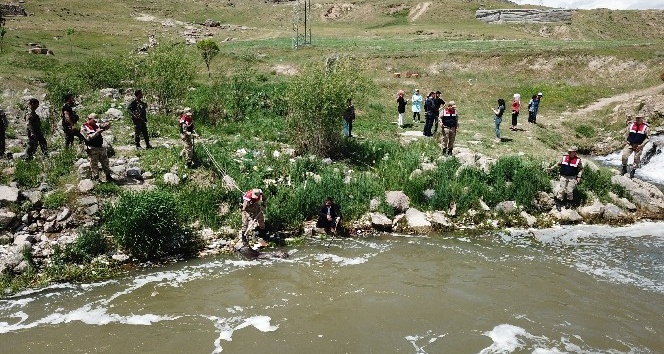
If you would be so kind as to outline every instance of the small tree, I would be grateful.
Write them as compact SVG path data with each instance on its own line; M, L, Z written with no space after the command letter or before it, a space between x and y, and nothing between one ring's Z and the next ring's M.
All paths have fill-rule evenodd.
M363 79L353 63L346 59L339 59L332 65L311 66L303 70L302 74L293 78L289 83L287 100L289 104L288 122L293 141L301 151L315 154L321 156L336 156L340 151L343 114L347 106L347 100L363 90L369 85L367 80Z
M189 87L192 85L194 77L194 68L183 46L171 44L162 44L150 52L148 57L140 68L140 86L144 87L146 91L156 96L161 109L169 112L173 105L182 101L186 98Z
M218 53L220 49L215 41L207 39L198 42L197 47L206 65L208 73L208 77L211 77L210 69L210 65L211 61Z
M1 12L0 15L0 52L4 52L3 45L4 41L4 37L6 33L7 33L5 23L6 25L5 19L3 18Z
M74 34L74 28L69 28L66 30L66 34L68 38L70 46L70 52L71 54L73 50L72 43L72 38Z

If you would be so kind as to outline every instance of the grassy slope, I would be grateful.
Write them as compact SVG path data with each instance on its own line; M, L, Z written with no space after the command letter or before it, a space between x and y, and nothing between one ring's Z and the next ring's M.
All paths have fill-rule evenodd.
M396 119L391 95L399 89L442 90L444 99L457 101L462 119L459 144L472 139L477 131L487 138L492 136L492 115L489 110L499 96L509 101L513 92L521 92L525 106L531 93L545 91L539 118L545 127L525 127L530 131L505 135L515 140L498 150L488 139L474 148L493 155L520 151L541 153L536 139L542 140L548 148L545 154L555 154L564 144L577 141L564 139L580 122L560 122L559 117L562 112L586 105L595 99L658 84L663 52L664 11L576 11L570 24L485 24L473 18L481 2L457 0L432 3L428 10L414 22L409 20L408 13L418 2L376 1L355 1L354 7L333 21L322 17L331 4L314 1L312 20L314 46L297 50L291 48L292 39L291 22L293 3L271 4L256 0L236 2L230 7L228 2L167 0L151 1L45 0L26 4L27 11L36 14L30 18L10 18L0 73L9 87L22 88L34 84L34 79L59 63L83 60L93 53L126 53L146 42L148 34L154 34L161 40L181 40L182 26L166 27L159 22L165 18L200 23L209 18L225 23L249 26L247 31L214 30L214 39L220 41L230 37L235 40L222 43L222 54L212 62L212 72L218 74L228 73L247 61L260 72L273 73L278 64L297 68L308 62L320 62L326 57L338 54L354 56L380 90L370 97L355 97L360 116L356 129L359 135L394 137L397 131L391 122ZM56 52L55 58L25 54L28 41L42 43ZM421 75L417 80L393 77L392 72L418 71ZM517 7L497 1L481 1L485 8ZM134 19L142 14L155 16L158 21L144 22ZM65 35L68 27L75 30L71 44ZM588 124L599 124L603 117L588 117ZM368 103L383 105L383 110L369 110ZM200 64L201 81L205 78L204 65ZM519 121L527 120L525 111Z

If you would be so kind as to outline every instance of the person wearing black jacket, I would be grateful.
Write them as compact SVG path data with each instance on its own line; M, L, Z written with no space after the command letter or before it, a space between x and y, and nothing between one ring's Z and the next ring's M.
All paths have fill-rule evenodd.
M425 111L425 124L423 130L423 136L432 136L431 128L432 128L434 120L437 118L437 115L434 116L433 109L434 111L434 100L435 92L430 92L425 101L424 107Z
M73 143L76 136L81 144L84 140L84 138L81 134L80 131L75 128L79 118L75 111L73 109L76 105L73 94L66 94L64 97L64 104L61 110L62 124L63 129L65 136L65 148L69 148Z
M432 135L436 134L439 125L438 118L440 114L440 108L444 106L446 102L441 98L440 99L441 92L436 90L435 95L433 101L434 105L433 106L433 131Z
M327 232L336 233L341 217L340 207L334 203L332 197L327 197L324 203L321 207L319 213L319 217L316 226L318 228L323 228Z

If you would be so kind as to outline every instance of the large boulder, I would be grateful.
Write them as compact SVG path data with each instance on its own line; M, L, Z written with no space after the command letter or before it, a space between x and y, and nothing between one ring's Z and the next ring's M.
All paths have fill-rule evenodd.
M613 203L620 207L629 211L633 212L637 210L637 206L636 205L625 198L622 198L618 196L612 192L610 192L609 195Z
M0 228L4 228L10 226L16 219L16 214L13 212L6 210L0 210Z
M19 198L19 189L15 187L6 186L2 185L4 186L0 186L0 205L2 204L15 203Z
M664 218L664 193L655 186L651 184L635 178L631 179L625 176L619 175L614 175L611 180L615 184L617 184L625 188L630 195L633 201L644 215L651 218L662 219Z
M604 212L604 206L600 201L595 201L593 204L579 208L578 212L584 219L589 220L596 220L600 218Z
M576 211L572 209L565 208L558 212L555 208L550 212L551 216L563 224L573 224L578 223L583 221L583 217Z
M409 197L401 191L387 191L386 194L386 203L390 206L394 208L397 213L401 213L409 209L410 203Z
M392 229L392 220L388 218L388 217L381 213L371 213L370 216L371 220L371 224L373 228L381 231L391 231Z
M401 230L406 231L411 231L420 234L424 234L428 233L432 231L432 224L428 220L426 214L414 208L409 208L406 212L404 217L400 225Z
M629 220L630 218L622 209L615 205L607 202L604 209L603 218L610 223L623 223Z
M453 225L448 218L444 213L440 211L437 211L432 213L429 219L434 229L448 229L452 227Z
M512 214L516 212L518 210L517 205L515 201L505 201L498 203L494 208L496 212L504 214Z

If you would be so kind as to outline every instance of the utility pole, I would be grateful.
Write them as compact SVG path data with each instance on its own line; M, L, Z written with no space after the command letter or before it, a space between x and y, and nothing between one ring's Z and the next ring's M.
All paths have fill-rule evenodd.
M298 48L301 46L310 45L312 44L311 31L311 23L310 19L311 9L311 0L297 0L294 10L293 21L293 29L295 33L293 40L293 47Z

